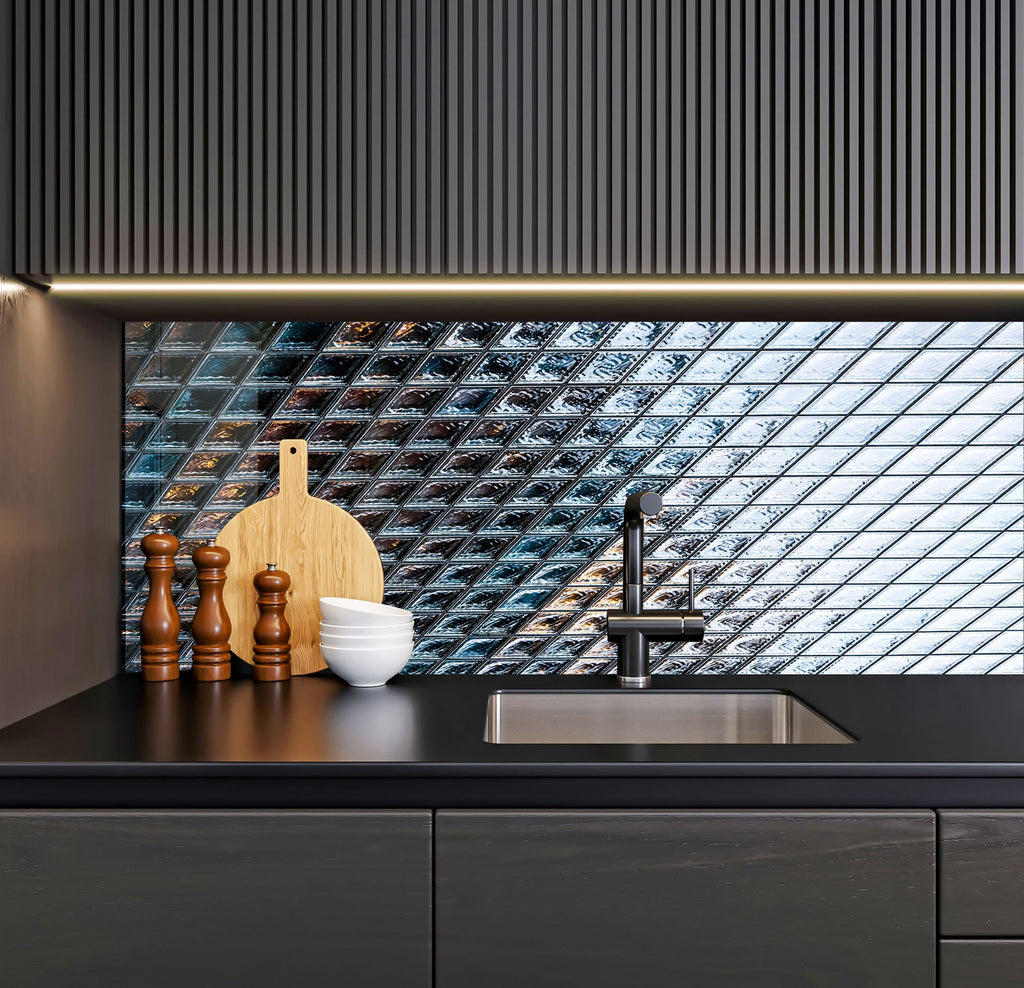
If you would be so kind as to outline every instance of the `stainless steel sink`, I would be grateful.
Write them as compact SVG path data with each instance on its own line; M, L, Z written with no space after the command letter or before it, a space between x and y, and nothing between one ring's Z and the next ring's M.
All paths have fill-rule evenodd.
M819 744L851 743L854 739L792 695L781 691L736 691L620 690L598 691L496 691L489 696L484 739L491 743L534 744Z

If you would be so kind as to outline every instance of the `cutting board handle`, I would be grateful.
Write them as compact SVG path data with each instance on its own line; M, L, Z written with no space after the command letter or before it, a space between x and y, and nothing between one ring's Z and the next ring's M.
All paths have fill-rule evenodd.
M279 451L280 458L279 473L280 495L288 501L308 497L308 444L302 440L286 440L280 442Z

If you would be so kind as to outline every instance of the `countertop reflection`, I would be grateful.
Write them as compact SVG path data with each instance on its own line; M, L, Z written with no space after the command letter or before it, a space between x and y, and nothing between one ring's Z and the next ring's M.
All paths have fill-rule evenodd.
M416 705L407 687L396 685L365 689L349 688L336 680L315 677L274 683L255 683L249 680L194 684L186 680L143 684L139 724L139 757L145 761L260 762L373 762L416 761L419 757Z

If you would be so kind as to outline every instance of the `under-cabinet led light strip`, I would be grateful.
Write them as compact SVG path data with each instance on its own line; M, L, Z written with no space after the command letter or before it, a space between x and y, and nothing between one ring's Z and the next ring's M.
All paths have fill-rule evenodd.
M544 295L689 295L735 293L790 294L913 294L952 293L1024 296L1024 278L989 278L969 276L957 279L866 278L845 280L759 280L722 278L706 279L570 279L558 277L493 279L434 276L421 278L396 277L388 278L277 280L259 278L214 280L196 278L134 279L96 277L87 280L57 279L49 286L52 292L111 294L163 293L210 294L273 294L338 295L372 293L421 295L426 294L460 295L517 294Z

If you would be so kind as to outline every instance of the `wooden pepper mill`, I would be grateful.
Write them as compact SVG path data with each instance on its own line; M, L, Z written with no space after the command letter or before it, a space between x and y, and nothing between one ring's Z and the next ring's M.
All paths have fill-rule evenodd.
M223 599L222 591L226 578L226 568L230 560L230 551L211 542L195 548L192 557L197 573L199 600L192 627L194 643L193 658L193 678L199 681L217 681L229 679L231 674L229 638L231 633L231 624Z
M169 531L161 529L145 536L141 541L141 548L146 557L145 569L149 583L149 594L140 620L141 658L143 679L149 681L164 681L177 679L179 675L179 644L180 618L171 595L171 588L175 567L174 555L179 546L178 539Z
M257 593L257 604L259 616L254 629L253 676L255 680L266 682L287 680L291 676L290 643L290 627L284 615L291 580L287 573L277 570L276 563L269 563L267 569L257 574L252 581Z

